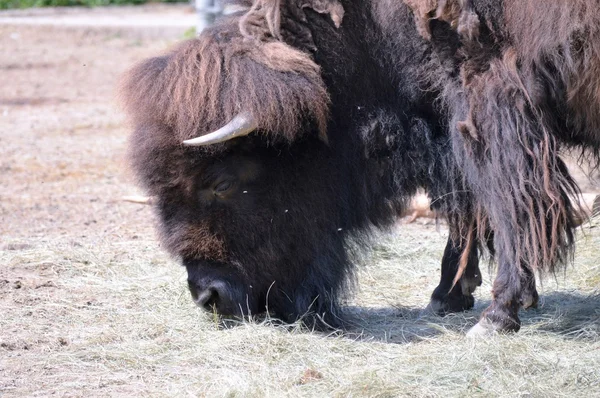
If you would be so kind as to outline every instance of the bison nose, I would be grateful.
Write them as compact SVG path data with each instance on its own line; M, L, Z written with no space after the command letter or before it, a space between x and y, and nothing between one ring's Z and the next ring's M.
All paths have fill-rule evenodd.
M213 288L209 288L197 294L199 295L195 300L196 304L201 307L209 311L217 307L219 299L219 294L217 290Z
M203 289L199 288L192 292L193 299L197 305L208 311L215 311L222 314L224 307L227 307L226 303L227 299L227 286L222 282L214 281Z

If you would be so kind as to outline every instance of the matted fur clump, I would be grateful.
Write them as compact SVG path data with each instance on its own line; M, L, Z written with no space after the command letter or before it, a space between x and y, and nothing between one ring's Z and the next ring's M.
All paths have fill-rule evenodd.
M263 38L268 35L274 38L297 44L303 44L315 49L311 32L306 26L302 26L307 20L304 10L308 8L318 13L329 15L335 26L339 28L342 22L345 12L343 7L338 0L256 0L245 2L252 6L249 10L240 20L240 30L245 37ZM264 30L264 22L266 22L268 30Z
M434 19L446 22L452 26L458 33L469 38L473 38L477 36L479 32L479 19L477 15L468 5L468 0L403 0L413 11L418 32L427 39L431 39L431 34L430 21Z
M170 128L172 132L172 144L214 131L228 122L239 112L248 112L257 122L260 130L277 140L281 138L290 142L296 139L302 131L312 131L301 124L303 120L313 120L318 134L325 138L328 115L329 97L320 75L320 69L308 54L276 40L261 41L243 37L234 25L225 21L221 26L204 32L198 38L184 42L165 56L144 61L132 69L125 78L122 87L122 94L127 112L137 126L154 122Z

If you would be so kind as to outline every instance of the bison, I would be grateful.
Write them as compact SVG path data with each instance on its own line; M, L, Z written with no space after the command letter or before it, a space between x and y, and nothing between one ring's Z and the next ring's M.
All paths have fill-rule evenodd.
M572 251L574 207L568 198L578 189L557 154L562 142L597 147L593 132L584 129L586 121L596 120L589 110L573 120L568 112L582 101L564 80L546 88L546 80L570 77L553 59L541 66L519 62L519 57L534 56L502 48L506 27L495 3L481 1L481 10L466 1L421 1L304 0L242 0L249 10L226 18L165 55L141 62L128 73L123 84L124 104L135 128L129 143L131 163L140 183L153 198L162 245L186 266L191 296L198 305L225 315L243 315L269 312L288 323L300 319L313 326L340 326L340 305L352 283L351 241L366 243L373 228L391 226L419 188L426 189L436 211L447 217L451 233L442 259L441 280L432 295L431 308L441 314L473 308L473 292L480 283L479 253L486 248L499 262L493 301L473 331L519 330L518 308L536 304L535 271L551 270ZM585 53L590 45L581 39L587 25L580 25L580 50L562 54L578 74L595 53ZM561 111L554 114L530 102L539 101ZM578 90L591 90L584 80Z

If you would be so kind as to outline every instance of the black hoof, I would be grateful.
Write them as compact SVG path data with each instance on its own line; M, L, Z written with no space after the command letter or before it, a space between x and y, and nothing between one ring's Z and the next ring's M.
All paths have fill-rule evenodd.
M450 294L442 295L437 293L437 289L432 295L429 307L432 311L441 316L444 316L451 313L461 312L472 309L474 307L475 299L471 294L464 296L460 290L455 288ZM458 294L454 291L460 292Z

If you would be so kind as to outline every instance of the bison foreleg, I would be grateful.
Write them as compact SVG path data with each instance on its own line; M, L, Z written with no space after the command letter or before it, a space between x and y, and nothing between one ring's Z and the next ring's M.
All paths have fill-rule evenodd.
M493 300L491 304L483 313L479 322L468 332L468 336L476 336L487 335L497 332L517 332L520 328L521 324L518 314L519 308L533 308L537 307L538 299L538 294L536 290L534 273L528 267L522 267L523 272L519 273L518 268L505 261L501 261L498 271L498 274L494 282L492 292L493 296Z

